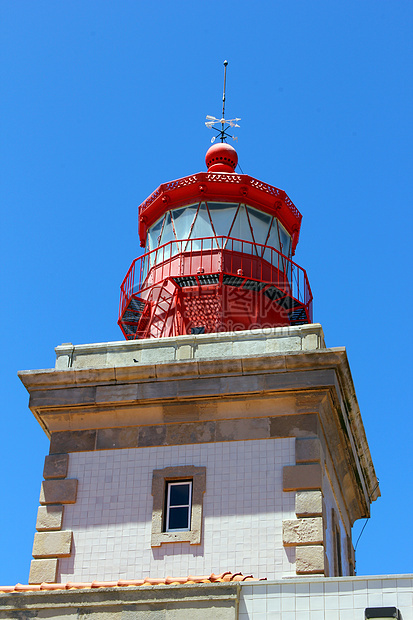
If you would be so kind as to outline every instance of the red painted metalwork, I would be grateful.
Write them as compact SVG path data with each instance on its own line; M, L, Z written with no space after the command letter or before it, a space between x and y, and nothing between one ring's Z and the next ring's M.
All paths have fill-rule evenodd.
M145 246L148 230L166 213L162 226L158 223L151 233L151 248L158 244L167 221L173 236L177 236L174 220L167 212L186 206L191 208L184 239L170 240L133 261L122 283L118 323L126 339L157 338L192 333L206 333L302 324L312 322L312 295L306 272L289 258L273 247L257 243L248 208L243 211L253 241L229 236L242 204L274 217L268 224L268 233L259 239L267 244L271 234L272 222L280 222L291 237L291 255L298 242L302 216L285 192L247 175L234 173L238 158L235 150L223 142L210 148L206 156L208 171L186 177L161 185L139 208L139 232L141 245ZM214 222L207 203L231 203L234 207L234 217L226 236L190 238L197 218L203 203L211 229L215 233Z
M278 218L292 237L293 254L299 238L302 216L284 191L269 185L247 175L232 173L203 172L160 185L151 196L142 203L139 208L139 233L141 246L145 247L147 229L163 215L164 211L204 199L219 202L240 202L241 200L249 205Z
M203 327L205 332L228 331L239 329L259 328L312 322L312 295L305 270L273 248L252 242L225 237L208 237L208 238L172 241L134 260L122 282L119 315L119 324L126 339L169 336L190 333L193 328ZM262 257L269 254L269 261Z
M225 172L234 173L235 170L238 163L238 155L233 147L226 143L216 143L208 149L205 157L205 161L209 172Z

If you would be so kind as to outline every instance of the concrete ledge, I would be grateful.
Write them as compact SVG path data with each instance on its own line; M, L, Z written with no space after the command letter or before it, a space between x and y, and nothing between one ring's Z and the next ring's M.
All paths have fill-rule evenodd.
M321 491L299 491L296 493L295 504L295 510L297 517L308 517L321 516L323 512L323 500Z
M321 545L313 545L315 546L297 547L296 552L296 574L324 574L324 547Z
M157 619L168 620L188 619L195 620L236 620L240 588L239 582L228 584L224 583L212 584L173 586L162 586L95 588L78 590L25 592L0 595L0 618L63 618L67 620L79 620L80 616L90 618L90 620L124 620L133 618L137 620Z
M322 490L322 467L318 464L304 464L306 465L284 466L283 471L283 491L309 490Z
M54 479L65 478L67 475L69 458L67 454L56 454L52 455L45 456L45 461L43 473L43 477L46 479Z
M57 573L58 561L56 557L52 559L35 559L31 561L29 579L29 584L55 583L57 578Z
M40 531L61 530L63 518L64 506L60 505L45 505L39 507L37 515L36 529Z
M283 520L283 545L287 546L312 545L317 544L322 544L323 540L323 520L320 516L313 518L307 518L292 520Z
M39 502L41 505L52 504L64 504L66 503L71 504L76 502L78 481L77 479L64 479L60 480L46 480L42 482Z
M67 531L44 532L36 532L34 538L33 550L32 554L34 558L47 558L66 557L70 556L72 543L72 531L66 530Z

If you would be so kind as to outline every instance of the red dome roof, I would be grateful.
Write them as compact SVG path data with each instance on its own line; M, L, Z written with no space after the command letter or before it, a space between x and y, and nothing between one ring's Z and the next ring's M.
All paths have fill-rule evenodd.
M208 149L205 159L206 164L208 168L208 172L234 172L238 162L238 155L233 147L226 143L216 143Z

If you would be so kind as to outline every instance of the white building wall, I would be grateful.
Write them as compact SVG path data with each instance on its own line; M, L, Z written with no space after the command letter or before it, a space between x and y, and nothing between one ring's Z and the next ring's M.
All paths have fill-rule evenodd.
M63 529L73 530L73 551L71 557L59 560L59 581L81 581L131 579L153 577L198 575L223 572L229 570L271 579L295 575L294 549L282 547L282 520L295 518L295 494L282 491L282 466L295 464L295 439L281 439L259 440L74 453L70 454L68 478L78 478L79 484L76 504L65 506ZM165 544L158 548L151 548L152 488L152 470L179 465L206 466L206 489L203 508L204 526L201 546L182 543Z
M312 578L310 582L307 578L269 583L262 582L255 585L242 584L238 620L364 620L366 607L395 607L400 610L403 620L413 620L413 582L412 575L391 575L389 576L359 577L348 577L324 579Z

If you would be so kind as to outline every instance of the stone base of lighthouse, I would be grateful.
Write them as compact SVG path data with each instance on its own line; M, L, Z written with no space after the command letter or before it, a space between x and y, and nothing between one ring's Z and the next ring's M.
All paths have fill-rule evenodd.
M335 576L353 574L355 564L350 532L354 521L369 514L369 504L379 493L344 347L326 349L320 324L239 332L80 345L59 345L55 369L20 372L20 377L30 394L30 408L50 438L50 454L46 458L29 582L84 582L215 574L231 571L268 579L306 575ZM182 531L167 531L167 513L175 508L168 503L168 485L179 483L191 486L188 527Z

